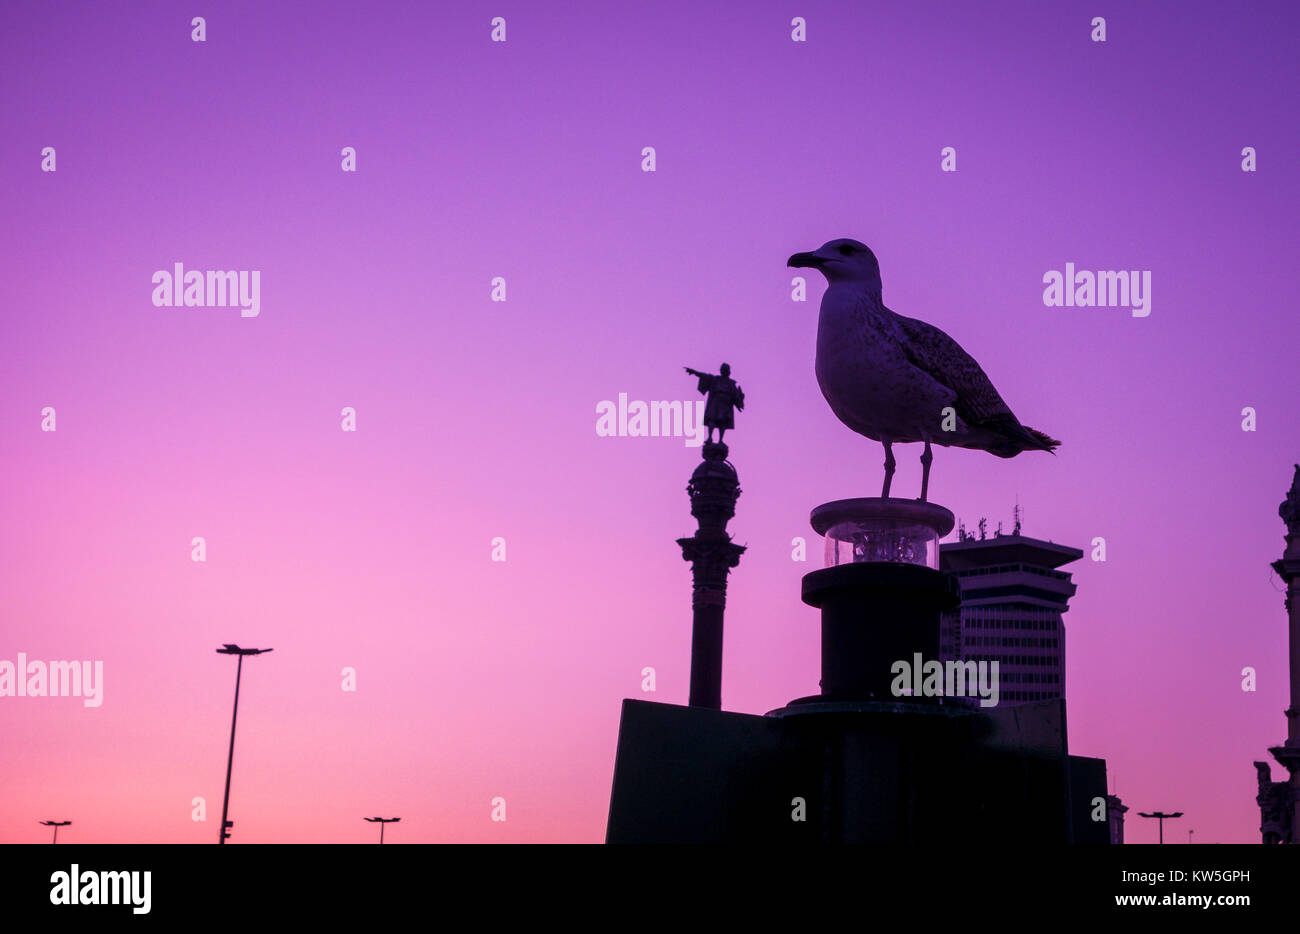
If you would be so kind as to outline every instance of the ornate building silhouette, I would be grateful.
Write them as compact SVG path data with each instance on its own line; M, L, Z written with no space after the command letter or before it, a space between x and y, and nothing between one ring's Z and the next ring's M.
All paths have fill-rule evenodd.
M1256 760L1258 790L1257 799L1261 812L1260 837L1265 844L1300 844L1300 807L1296 806L1300 798L1300 464L1296 466L1291 488L1279 508L1279 514L1286 526L1286 546L1283 556L1271 565L1287 586L1285 604L1288 613L1290 681L1289 706L1285 712L1287 720L1287 739L1282 745L1270 748L1269 753L1288 771L1288 779L1272 782L1269 763Z

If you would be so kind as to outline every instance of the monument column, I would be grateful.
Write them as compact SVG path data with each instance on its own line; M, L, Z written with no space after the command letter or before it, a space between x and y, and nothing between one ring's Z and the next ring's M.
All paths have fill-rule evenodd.
M709 431L702 452L703 461L694 471L687 488L698 527L693 537L678 539L684 559L692 564L693 588L693 624L689 706L720 710L724 612L727 580L730 569L736 567L745 548L734 544L725 526L733 516L740 491L737 472L727 460L728 448L722 441L726 431L734 427L734 411L744 409L744 393L732 378L729 365L723 362L717 376L686 367L684 371L698 379L698 390L707 396L703 422ZM716 443L713 439L714 431L719 432Z
M693 626L689 706L721 709L721 681L723 629L727 579L730 569L736 567L745 548L733 543L725 527L734 514L740 492L737 472L727 460L728 449L725 444L708 442L703 447L703 460L693 473L687 488L691 501L691 512L699 526L692 537L678 539L684 559L692 564L693 588Z

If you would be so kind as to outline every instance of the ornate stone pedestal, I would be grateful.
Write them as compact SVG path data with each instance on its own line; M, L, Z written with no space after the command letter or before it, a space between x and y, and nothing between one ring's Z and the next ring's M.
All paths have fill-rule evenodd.
M689 706L721 709L721 679L724 617L727 579L730 569L737 566L746 547L734 544L725 526L734 514L740 491L737 472L727 460L728 448L724 443L705 442L702 452L703 461L695 470L687 487L693 516L697 519L698 529L692 537L677 540L685 560L692 564L693 590L692 604L693 614L692 653Z

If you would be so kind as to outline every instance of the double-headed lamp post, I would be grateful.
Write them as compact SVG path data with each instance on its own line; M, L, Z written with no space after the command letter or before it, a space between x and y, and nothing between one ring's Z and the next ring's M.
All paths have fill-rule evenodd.
M72 821L51 821L43 820L38 822L45 826L54 827L52 844L56 844L57 842L58 827L70 825Z
M376 822L380 824L380 837L379 842L382 846L384 835L384 825L387 823L399 822L402 818L398 817L389 818L375 817L368 817L362 819L368 822Z
M1163 844L1163 820L1179 818L1183 816L1183 812L1164 813L1156 810L1156 812L1147 813L1139 812L1139 816L1145 818L1154 818L1159 820L1159 842Z
M240 683L242 672L242 660L244 656L263 654L273 649L246 649L233 644L226 644L215 651L219 654L234 655L238 656L237 675L227 769L219 840L219 844L224 844L229 836L229 829L234 823L227 820L229 796L238 705Z

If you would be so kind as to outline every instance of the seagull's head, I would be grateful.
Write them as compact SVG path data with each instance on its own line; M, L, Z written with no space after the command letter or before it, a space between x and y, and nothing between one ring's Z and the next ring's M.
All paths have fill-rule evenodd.
M879 267L876 257L869 247L859 241L847 238L841 238L827 242L815 251L793 254L788 261L788 267L809 267L819 269L830 283L849 282L872 286L879 291L881 283Z

